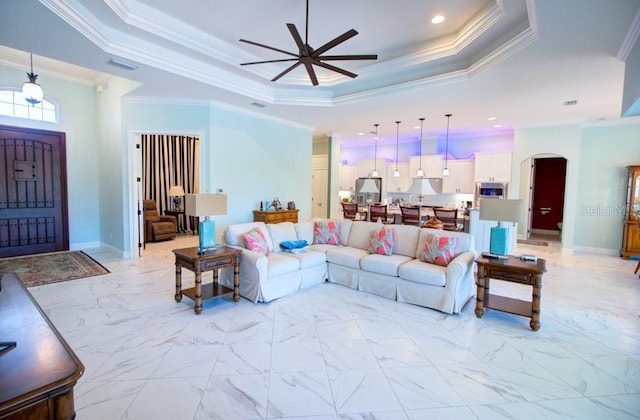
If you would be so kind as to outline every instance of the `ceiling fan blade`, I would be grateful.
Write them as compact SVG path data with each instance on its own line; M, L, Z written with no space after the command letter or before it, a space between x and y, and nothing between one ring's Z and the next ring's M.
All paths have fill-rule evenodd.
M344 75L352 78L356 78L357 74L348 71L329 64L319 61L314 61L314 65L315 64L319 66L333 71Z
M297 61L296 63L289 67L285 70L273 78L271 81L274 82L276 81L291 71L297 67L302 64L301 61Z
M309 52L306 45L304 44L300 35L295 25L287 22L287 26L295 42L298 47L300 52L300 56L305 55L305 56L309 56Z
M298 55L290 52L286 51L273 47L262 44L247 40L244 39L240 39L239 41L264 48L290 55L294 57L298 57Z
M260 61L254 62L240 63L241 66L249 65L262 64L269 63L288 62L293 61L297 61L300 59L296 58L292 58L290 59L282 59L272 60Z
M377 60L378 56L375 54L368 54L366 55L344 55L328 56L324 56L316 57L316 60L328 61L343 60Z
M314 61L310 59L305 59L307 60L302 61L305 66L309 76L313 85L313 86L317 86L319 84L314 68L313 70L313 65Z
M314 51L313 54L314 57L317 57L328 50L336 46L358 34L358 33L355 29L351 29L343 34L328 42Z

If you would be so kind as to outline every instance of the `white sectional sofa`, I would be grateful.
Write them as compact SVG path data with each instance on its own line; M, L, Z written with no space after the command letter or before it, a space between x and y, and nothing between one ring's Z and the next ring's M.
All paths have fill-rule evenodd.
M346 220L333 220L339 226L339 245L314 243L314 229L316 221L329 221L324 219L295 223L266 224L261 222L247 223L228 226L223 237L227 245L242 248L240 272L240 295L255 302L267 302L297 291L302 288L327 281L396 300L435 309L447 313L458 313L475 292L473 265L476 255L474 250L472 237L466 233L420 228L408 225L387 225L394 230L395 237L392 256L372 254L368 251L370 233L381 228L378 223ZM442 237L455 237L458 241L455 257L446 267L422 261L421 257L429 233ZM257 228L262 232L266 240L270 255L252 251L246 248L243 236ZM310 246L306 252L294 254L280 251L280 242L306 240ZM229 269L224 269L220 277L223 284L232 285L234 273Z

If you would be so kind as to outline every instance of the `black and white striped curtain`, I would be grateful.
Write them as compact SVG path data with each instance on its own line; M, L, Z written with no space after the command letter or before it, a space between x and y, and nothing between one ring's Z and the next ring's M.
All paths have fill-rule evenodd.
M196 173L197 153L197 137L180 135L163 135L145 134L141 136L142 141L143 177L143 198L155 200L159 215L163 215L165 210L171 209L170 203L169 190L173 185L181 185L186 194L197 193ZM192 232L191 218L187 218L185 229Z

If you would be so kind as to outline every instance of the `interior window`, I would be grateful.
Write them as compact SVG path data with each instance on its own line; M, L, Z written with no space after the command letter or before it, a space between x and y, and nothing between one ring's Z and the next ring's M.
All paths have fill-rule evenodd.
M33 105L29 104L25 99L21 91L5 90L0 90L0 115L12 117L43 121L48 122L57 122L57 112L56 105L44 99L39 104Z

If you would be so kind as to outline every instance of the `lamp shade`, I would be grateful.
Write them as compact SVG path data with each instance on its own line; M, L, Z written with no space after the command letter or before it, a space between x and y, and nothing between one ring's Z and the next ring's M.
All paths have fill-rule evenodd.
M227 194L187 194L185 201L185 208L186 214L190 216L202 217L216 215L227 215Z
M411 186L407 192L412 194L421 195L437 195L441 189L441 179L423 178L414 178Z
M378 193L379 191L377 186L375 182L370 178L366 178L359 192L362 193Z
M523 200L519 199L480 199L480 210L479 219L483 220L513 222L519 222L522 218L523 204Z
M183 187L179 185L174 185L173 187L172 185L169 191L169 196L173 196L180 197L185 195L185 193Z

